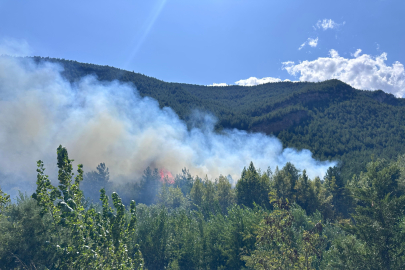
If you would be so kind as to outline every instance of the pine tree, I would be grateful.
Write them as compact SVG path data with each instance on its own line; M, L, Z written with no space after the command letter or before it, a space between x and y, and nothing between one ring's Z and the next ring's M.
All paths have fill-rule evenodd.
M314 213L316 210L318 205L317 202L317 198L314 190L310 180L307 175L305 170L304 170L298 181L297 200L297 204L298 204L304 209L305 209L308 215Z
M268 208L269 206L268 199L268 195L270 191L270 180L267 174L260 175L255 168L252 161L246 171L245 167L242 172L241 179L237 182L236 187L236 191L238 204L244 205L249 207L253 207L254 203L262 206Z
M193 209L197 209L201 207L202 207L203 203L204 190L204 186L201 179L197 177L190 192L190 198L192 202L194 205Z
M367 172L360 175L359 184L351 188L354 198L358 202L353 215L354 222L343 226L345 230L355 235L357 238L366 243L366 249L370 257L370 264L374 265L375 269L399 269L403 268L405 260L403 243L405 239L405 234L401 228L403 221L405 206L405 196L402 191L398 188L398 181L400 174L399 168L394 164L385 167L383 161L373 161L368 165Z

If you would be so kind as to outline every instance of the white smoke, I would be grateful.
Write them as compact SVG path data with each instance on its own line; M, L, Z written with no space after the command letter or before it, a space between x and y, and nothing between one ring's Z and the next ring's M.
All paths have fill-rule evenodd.
M14 56L18 57L32 55L32 50L28 43L24 40L19 40L12 38L2 38L0 42L0 56L3 55Z
M36 174L36 161L41 159L52 174L56 167L56 148L60 144L68 148L70 158L75 159L75 164L83 163L87 171L95 169L99 163L104 162L110 169L112 180L123 179L130 180L140 176L147 166L166 169L174 173L180 173L182 168L187 167L191 174L213 178L230 174L233 179L238 179L243 168L253 161L256 167L264 170L268 167L284 166L286 162L292 162L300 170L306 169L310 177L323 176L328 167L336 164L332 162L320 162L313 159L310 150L296 151L292 149L283 149L281 142L277 138L258 133L249 133L237 130L226 130L219 134L214 132L215 118L207 114L195 113L196 125L190 129L170 108L160 109L157 100L140 97L135 88L131 85L118 82L100 82L94 77L84 77L79 83L71 84L60 75L62 68L56 64L46 63L35 64L30 59L0 58L0 174L29 179L29 183L35 186Z

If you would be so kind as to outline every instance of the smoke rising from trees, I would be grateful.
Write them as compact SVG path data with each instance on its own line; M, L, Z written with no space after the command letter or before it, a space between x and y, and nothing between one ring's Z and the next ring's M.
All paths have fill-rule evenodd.
M256 167L265 171L269 165L273 169L277 166L281 167L289 161L301 170L306 169L310 177L323 176L329 166L334 166L335 162L320 162L312 158L311 152L307 150L299 151L289 148L283 149L281 142L277 138L258 133L249 133L238 130L225 130L219 133L214 132L215 117L205 113L195 112L191 118L195 123L187 126L170 108L160 108L156 100L146 97L140 97L134 85L117 82L101 82L91 75L71 84L61 76L62 66L45 62L35 63L29 59L0 57L0 174L3 175L0 186L9 186L12 179L27 179L28 183L35 185L36 161L43 160L51 177L55 170L55 149L61 144L66 147L75 159L75 164L83 163L86 171L92 170L103 161L110 169L111 181L132 181L138 178L147 167L163 168L175 174L185 167L194 175L213 177L230 174L234 180L239 179L242 168L253 161Z

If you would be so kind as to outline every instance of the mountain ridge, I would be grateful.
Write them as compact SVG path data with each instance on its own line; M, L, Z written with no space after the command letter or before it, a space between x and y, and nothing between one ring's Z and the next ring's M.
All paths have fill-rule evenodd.
M214 114L218 118L216 130L235 128L252 132L260 132L276 136L283 142L283 146L311 150L315 157L321 160L331 159L340 160L344 175L348 177L365 169L365 164L370 161L372 155L388 159L392 159L405 152L405 129L401 124L405 119L405 99L397 98L381 90L375 91L358 90L345 83L335 79L316 83L308 82L281 82L252 86L210 86L165 82L145 75L108 66L102 66L61 59L37 57L31 57L37 63L44 61L57 63L63 66L62 76L73 83L88 75L94 75L101 81L111 81L116 80L134 85L141 96L148 96L157 100L161 108L166 106L172 108L185 122L189 121L192 111L196 109Z

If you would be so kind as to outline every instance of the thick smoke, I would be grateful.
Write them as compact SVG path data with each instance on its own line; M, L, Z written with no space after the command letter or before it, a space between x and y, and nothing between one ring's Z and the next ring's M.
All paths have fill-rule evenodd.
M190 128L169 108L160 109L157 101L152 98L141 98L133 86L116 82L100 82L94 77L86 77L73 85L63 79L60 73L62 68L56 64L46 63L35 64L31 60L2 57L0 63L0 172L3 176L0 186L9 184L10 179L26 179L31 186L35 186L36 174L36 161L42 159L51 176L56 170L56 149L59 144L67 147L70 157L75 159L75 164L83 163L87 171L94 170L99 163L104 162L110 169L112 181L132 181L140 176L147 166L166 169L176 175L185 167L189 169L191 174L213 178L223 175L231 175L233 179L238 179L243 168L253 161L256 167L262 168L282 166L290 160L300 170L306 169L310 177L323 176L327 168L335 163L315 161L309 150L297 151L288 148L284 149L277 138L258 133L253 134L237 130L226 130L219 134L214 132L215 118L207 114L194 113L195 125Z

